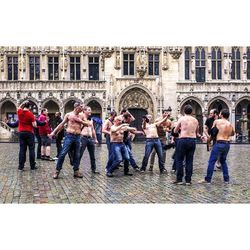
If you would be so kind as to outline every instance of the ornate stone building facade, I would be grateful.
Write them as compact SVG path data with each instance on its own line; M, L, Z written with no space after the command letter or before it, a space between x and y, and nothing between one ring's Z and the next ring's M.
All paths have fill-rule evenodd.
M0 120L4 120L4 118L15 119L16 109L23 100L30 100L33 104L33 111L38 114L43 107L48 108L52 120L55 112L60 110L63 115L72 109L74 101L79 100L91 106L94 115L104 119L112 108L119 112L124 107L129 108L138 119L145 113L150 113L157 117L164 108L172 107L172 116L176 117L186 103L190 103L194 108L194 112L202 126L210 109L215 107L219 109L228 108L232 114L230 118L237 129L246 133L249 128L250 110L250 98L249 94L250 86L250 48L245 47L116 47L69 47L0 47ZM2 133L7 130L2 127Z

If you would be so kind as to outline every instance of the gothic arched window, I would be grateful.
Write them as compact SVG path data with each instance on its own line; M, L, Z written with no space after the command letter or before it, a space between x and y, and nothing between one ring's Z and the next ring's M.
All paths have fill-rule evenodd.
M196 48L195 58L196 72L196 81L199 82L205 82L205 77L206 61L206 57L204 48Z
M185 48L185 80L189 80L190 78L190 64L191 60L190 56L191 52L190 54L190 48Z
M221 68L222 60L222 56L220 48L216 47L213 47L212 50L212 79L214 80L218 80L222 79Z
M232 64L231 79L240 79L240 52L239 48L232 48Z

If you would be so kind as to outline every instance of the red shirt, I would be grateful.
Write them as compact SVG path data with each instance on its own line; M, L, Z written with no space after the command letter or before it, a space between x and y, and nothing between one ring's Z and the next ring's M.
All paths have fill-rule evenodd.
M35 118L33 114L28 110L24 110L20 108L17 112L18 118L18 131L20 132L24 131L34 133L33 128L32 122L35 122Z
M38 128L40 137L41 136L46 136L51 133L51 129L47 121L47 117L44 115L42 114L40 115L38 120L42 122L46 122L47 123L43 126L39 126Z

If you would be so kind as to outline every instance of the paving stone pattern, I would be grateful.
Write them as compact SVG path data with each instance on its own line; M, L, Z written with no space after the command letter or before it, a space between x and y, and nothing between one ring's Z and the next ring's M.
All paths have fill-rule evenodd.
M58 180L54 180L52 176L55 169L55 162L37 160L38 170L32 171L28 168L30 163L26 162L25 171L21 172L17 171L18 163L18 155L19 145L15 143L0 143L0 203L107 203L250 203L250 145L231 145L231 149L228 158L230 178L231 178L230 184L223 184L222 172L218 171L214 172L213 181L211 185L197 183L203 178L206 171L209 154L206 150L206 145L197 145L194 163L194 171L191 186L178 186L171 183L175 180L175 174L163 175L159 174L158 164L155 164L153 172L146 171L145 173L133 172L134 176L123 176L123 172L121 168L115 172L116 177L112 178L105 177L105 167L107 160L107 151L105 143L96 149L97 169L102 173L99 175L93 175L90 170L89 156L86 150L81 163L80 168L84 175L84 179L73 179L73 171L69 163L68 157L66 157L63 169ZM144 144L133 144L133 151L139 167L142 160L144 152ZM171 156L173 152L172 149L167 152L167 160L166 167L170 173L172 163ZM55 146L53 143L52 148L52 155L55 155Z

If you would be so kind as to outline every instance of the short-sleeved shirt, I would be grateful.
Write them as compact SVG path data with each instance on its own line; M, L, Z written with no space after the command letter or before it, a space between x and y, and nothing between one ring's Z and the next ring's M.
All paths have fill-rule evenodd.
M17 112L19 122L18 125L18 131L21 132L29 132L34 133L32 122L35 122L35 118L33 114L33 113L28 110L24 110L20 108Z
M47 117L45 115L41 114L38 119L41 122L45 122L47 123L43 126L39 126L38 128L40 137L41 136L46 136L51 133L51 129L47 121Z
M208 133L210 136L211 132L211 129L213 125L215 119L211 117L207 119L205 123L205 124L208 128Z

